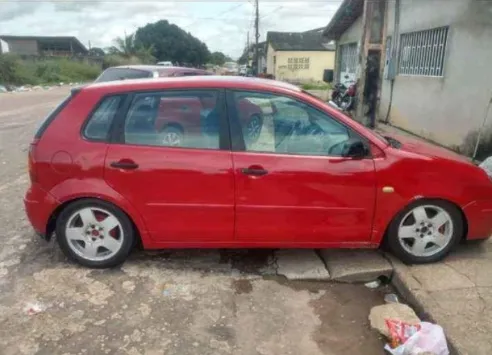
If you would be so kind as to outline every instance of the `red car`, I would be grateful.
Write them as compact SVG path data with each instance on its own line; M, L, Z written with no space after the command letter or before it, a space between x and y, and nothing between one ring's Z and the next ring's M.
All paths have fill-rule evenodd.
M62 250L70 257L88 267L109 267L122 263L137 242L147 249L180 248L376 248L384 241L404 262L423 263L442 259L461 239L484 239L492 234L492 181L485 172L462 157L444 149L404 137L382 137L296 87L271 80L204 76L198 77L124 81L89 85L75 91L42 123L28 151L31 185L25 196L26 212L36 232L48 239L55 233ZM188 122L182 145L178 147L163 139L159 126L162 115ZM259 133L251 135L242 117L250 114L252 106L262 118Z

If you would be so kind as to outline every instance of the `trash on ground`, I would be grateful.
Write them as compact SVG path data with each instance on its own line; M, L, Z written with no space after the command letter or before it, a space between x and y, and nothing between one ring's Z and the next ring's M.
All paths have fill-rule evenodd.
M395 344L387 344L384 349L393 355L421 355L425 354L440 355L449 355L449 351L443 329L441 326L426 322L421 322L418 326L419 330L415 330L415 326L407 327L405 336L411 332L414 333L406 339L403 337L399 339L404 340L395 347L391 346ZM390 322L396 322L393 320L387 320Z
M381 285L381 281L380 280L376 280L374 281L368 282L364 284L367 287L373 289L377 288Z
M392 319L414 325L420 324L420 320L413 310L413 309L406 305L401 303L390 303L386 304L373 307L370 312L369 317L370 324L372 328L378 330L382 334L388 338L390 338L390 334L386 322L387 319Z
M35 303L27 303L25 307L24 306L24 311L27 315L31 316L45 311L47 307L44 305L38 302L33 302Z
M2 85L0 85L0 93L4 93L8 91L6 87Z
M393 293L389 294L386 294L384 298L384 301L387 303L399 303L399 300L397 295Z
M487 158L478 166L481 167L491 178L492 176L492 156L491 156Z

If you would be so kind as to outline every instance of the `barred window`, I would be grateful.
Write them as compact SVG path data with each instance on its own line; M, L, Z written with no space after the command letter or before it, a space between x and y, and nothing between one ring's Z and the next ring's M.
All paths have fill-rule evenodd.
M340 45L340 72L356 73L357 61L357 43L351 43L349 44Z
M443 71L448 31L448 27L442 27L428 30L402 34L400 38L399 68L399 75L405 75L434 76L443 76Z

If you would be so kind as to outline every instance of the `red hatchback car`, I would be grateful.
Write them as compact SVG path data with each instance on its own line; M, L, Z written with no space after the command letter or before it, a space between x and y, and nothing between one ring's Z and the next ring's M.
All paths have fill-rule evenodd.
M35 231L48 239L55 233L60 246L69 257L89 267L109 267L122 263L138 241L147 249L178 248L375 248L385 241L394 253L406 262L421 263L439 260L461 239L485 239L492 234L492 182L484 171L454 153L422 142L400 137L382 137L296 87L271 80L206 76L198 77L141 80L94 84L75 90L43 123L34 137L29 154L30 187L25 196L25 208ZM166 140L160 127L162 118L172 116L175 122L187 127L178 145ZM260 117L258 130L253 132L244 117L252 113Z

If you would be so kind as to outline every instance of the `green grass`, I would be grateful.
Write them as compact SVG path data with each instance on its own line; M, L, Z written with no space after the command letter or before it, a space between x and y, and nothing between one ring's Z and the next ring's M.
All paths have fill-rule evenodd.
M304 90L327 90L331 89L331 85L327 83L321 82L316 83L312 82L314 83L305 83L301 85L301 88Z
M65 58L34 61L25 61L14 55L8 54L0 55L0 84L27 85L38 85L59 83L80 82L92 81L101 73L102 68L96 65L92 65L84 62L73 61Z

